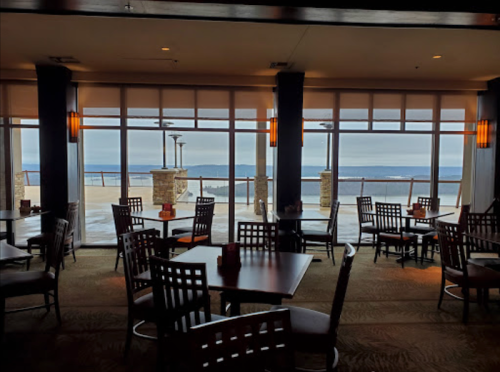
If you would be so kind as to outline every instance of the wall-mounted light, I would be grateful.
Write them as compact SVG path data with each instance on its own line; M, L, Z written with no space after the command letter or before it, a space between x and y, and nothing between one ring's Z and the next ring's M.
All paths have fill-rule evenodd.
M277 117L272 117L270 120L270 147L276 147L277 137Z
M71 111L68 115L69 138L69 143L77 143L78 141L80 126L80 120L79 116L77 112Z
M489 133L489 121L487 120L479 120L477 124L477 136L476 134L477 142L477 148L489 148L490 144Z

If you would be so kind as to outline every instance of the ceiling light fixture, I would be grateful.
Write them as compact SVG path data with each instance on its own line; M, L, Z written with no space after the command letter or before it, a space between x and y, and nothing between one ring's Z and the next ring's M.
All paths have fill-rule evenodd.
M440 55L435 55L431 58L435 59L439 59L443 57Z
M161 50L164 51L168 51L171 49L168 47L162 47Z

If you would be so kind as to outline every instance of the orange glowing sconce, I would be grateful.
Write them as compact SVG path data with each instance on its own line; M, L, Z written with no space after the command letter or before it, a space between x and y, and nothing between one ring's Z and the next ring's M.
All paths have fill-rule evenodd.
M487 120L479 120L477 124L477 136L476 134L477 142L477 148L488 148L490 144L489 137L489 121Z
M80 120L79 116L77 112L71 111L68 116L69 138L69 142L72 143L77 143L78 141L79 132L80 128Z
M272 117L270 120L270 147L276 147L277 137L277 117Z

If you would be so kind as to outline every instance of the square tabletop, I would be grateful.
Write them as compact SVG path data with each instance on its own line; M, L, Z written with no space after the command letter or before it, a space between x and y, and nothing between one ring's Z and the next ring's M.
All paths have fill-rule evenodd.
M241 250L241 269L221 269L217 264L217 259L222 253L222 247L198 246L176 257L171 261L191 263L205 263L209 288L213 290L243 291L245 292L273 294L286 298L292 298L312 260L313 256L305 254L270 251ZM151 281L151 276L148 271L135 277L136 280Z
M49 213L48 211L26 213L22 213L18 210L0 210L0 221L12 221L21 220L27 218L34 217Z
M329 220L329 217L322 214L317 211L313 210L305 210L301 212L289 213L274 211L272 213L278 220L299 221L325 221Z
M160 210L147 210L144 211L131 212L131 217L135 218L139 218L152 221L161 222L177 221L182 220L195 218L195 212L193 211L176 210L176 216L160 217L159 214Z
M32 254L30 254L24 251L4 242L0 242L0 262L2 264L11 262L33 258Z

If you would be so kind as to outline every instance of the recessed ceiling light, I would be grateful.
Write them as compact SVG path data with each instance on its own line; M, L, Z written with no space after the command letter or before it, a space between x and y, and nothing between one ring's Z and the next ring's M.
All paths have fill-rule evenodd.
M439 59L443 57L440 55L435 55L431 58L435 59Z
M168 47L162 47L161 50L164 51L168 51L171 49Z

